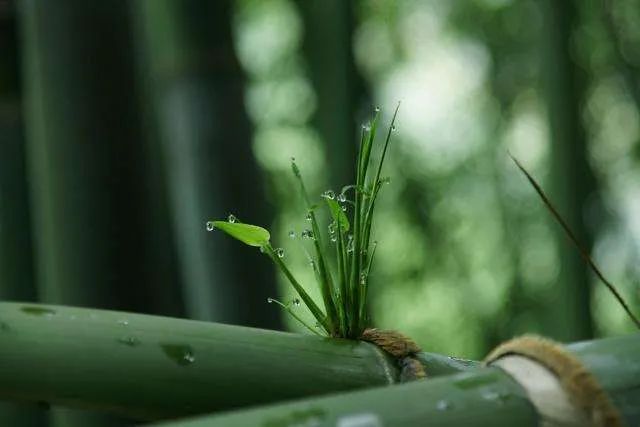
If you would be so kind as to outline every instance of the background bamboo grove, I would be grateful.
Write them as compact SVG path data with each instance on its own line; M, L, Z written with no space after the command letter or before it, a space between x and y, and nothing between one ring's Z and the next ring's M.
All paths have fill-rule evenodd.
M0 0L0 297L4 300L101 308L267 328L303 331L265 298L292 299L293 292L266 257L221 234L205 232L205 220L234 214L246 222L266 227L285 252L285 260L316 300L320 299L302 249L286 235L305 227L305 216L290 169L290 158L295 156L312 195L352 183L359 130L378 105L387 124L398 100L403 104L383 175L392 177L380 198L373 233L379 244L370 281L371 315L376 326L403 331L429 352L479 359L498 343L519 333L536 332L565 342L622 335L634 327L603 286L597 282L506 154L517 156L539 180L595 259L637 313L640 309L640 1L636 0L538 1L532 0L415 1L195 0L114 0L109 2ZM27 426L126 426L128 419L53 406L1 403L0 424Z

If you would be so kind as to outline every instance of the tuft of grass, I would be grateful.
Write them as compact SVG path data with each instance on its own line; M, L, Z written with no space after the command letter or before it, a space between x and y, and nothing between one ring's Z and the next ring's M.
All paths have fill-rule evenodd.
M386 133L377 165L371 165L371 155L374 148L380 117L380 109L376 108L370 124L362 127L359 150L356 160L356 170L355 183L344 187L338 194L331 190L324 192L321 197L325 203L316 204L309 196L301 172L293 157L290 162L293 174L297 182L311 228L302 232L302 236L313 241L313 255L308 255L322 299L324 310L313 300L287 267L283 259L283 251L271 245L269 232L264 228L254 225L241 223L231 215L227 221L207 221L206 226L208 231L218 229L248 245L259 247L262 253L270 257L294 288L302 301L316 319L316 328L309 326L292 310L292 305L300 305L300 299L288 304L270 298L268 302L275 303L284 309L311 331L335 337L358 339L370 323L366 308L369 278L377 242L370 242L376 200L382 187L389 179L380 177L399 109L398 104ZM322 204L328 209L330 221L326 228L320 225L316 212Z

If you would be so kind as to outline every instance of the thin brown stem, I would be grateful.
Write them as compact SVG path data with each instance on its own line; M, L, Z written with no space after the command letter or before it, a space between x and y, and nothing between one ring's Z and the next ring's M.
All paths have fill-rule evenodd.
M640 330L640 321L631 311L624 299L612 283L604 277L604 275L596 265L586 249L580 244L577 238L568 225L555 208L540 186L537 182L514 156L508 153L511 158L526 177L541 198L548 209L564 230L567 236L577 249L583 259L590 267L601 281L605 284L623 308L634 323Z

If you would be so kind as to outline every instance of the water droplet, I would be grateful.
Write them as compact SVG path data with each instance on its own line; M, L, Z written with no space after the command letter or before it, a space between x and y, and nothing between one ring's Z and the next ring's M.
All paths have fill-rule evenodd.
M183 366L189 365L195 362L194 351L190 345L176 344L160 344L160 346L167 357L168 357L172 360L177 364Z
M330 235L330 241L335 243L336 241L337 243L337 236L335 233Z
M304 239L314 239L314 237L313 233L310 229L306 229L302 231L301 236Z
M313 259L309 259L309 264L311 267L315 267L315 261Z
M371 125L368 123L362 125L362 129L366 132L370 131L371 129Z
M353 252L354 248L353 235L349 234L347 237L347 244L346 246L347 252Z
M305 218L308 221L312 221L313 217L311 212L308 212Z
M364 272L363 271L360 275L360 283L361 285L365 285L367 281L367 274Z
M213 221L207 221L206 224L206 230L210 232L214 230L215 226Z
M340 193L339 195L338 193L337 200L338 202L343 203L346 201L346 195L344 193Z
M270 304L274 302L275 301L271 298L269 296L266 300L268 304L269 303Z
M123 326L127 326L129 325L129 321L125 319L121 319L117 321L118 324Z
M338 427L383 427L383 423L379 416L373 413L356 413L343 416L337 419L335 426Z
M375 112L379 112L380 111L380 107L378 106L375 107Z
M122 344L133 347L137 346L141 343L139 339L131 336L126 336L118 339L117 341Z
M228 218L227 219L229 223L234 223L238 220L237 219L233 214L229 214Z
M283 258L285 253L283 248L277 248L275 251L276 255L280 258Z
M336 229L337 225L335 221L333 222L331 222L328 227L328 231L330 234L334 234L336 231Z
M486 390L483 390L481 394L484 399L491 401L493 401L499 404L502 404L508 399L509 395L506 391L501 391L490 389Z
M296 234L294 230L290 230L288 233L289 238L295 239L296 238Z
M184 353L183 358L183 363L184 365L193 363L195 361L195 357L192 352L188 351Z
M451 403L445 400L439 400L436 405L436 409L439 411L446 411L452 408L452 407Z
M396 131L396 125L392 125L391 129L392 131Z
M331 190L326 190L322 195L322 197L333 200L334 198L335 200L335 193Z
M265 253L266 251L266 250L265 246L261 246L260 245L259 250L261 253Z
M299 299L297 298L296 297L293 301L293 305L296 306L300 306L301 303Z
M295 160L295 157L291 156L293 157L290 157L291 162L295 162L296 158Z
M21 307L21 311L27 314L41 316L45 316L49 317L55 315L56 311L52 309L44 307L32 306L23 306L25 307Z
M342 211L346 212L347 208L347 207L346 205L342 205L341 207Z

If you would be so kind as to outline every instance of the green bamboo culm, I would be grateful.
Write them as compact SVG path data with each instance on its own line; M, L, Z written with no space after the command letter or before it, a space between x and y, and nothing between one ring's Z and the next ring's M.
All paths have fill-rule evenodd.
M317 329L328 336L358 339L370 324L366 308L369 278L377 243L371 241L373 219L376 200L383 185L388 182L388 178L382 178L381 174L398 113L399 103L394 112L383 143L377 164L371 172L371 160L380 120L380 108L376 109L370 124L362 126L359 151L355 163L355 183L344 187L337 193L330 189L322 194L330 219L326 228L330 247L324 245L325 227L321 226L317 211L319 206L308 194L301 171L292 157L291 162L292 171L299 188L307 214L306 218L311 228L303 231L300 236L313 240L313 256L309 255L309 263L314 272L322 298L324 311L314 302L305 289L295 278L282 259L282 250L272 248L269 238L247 241L245 234L260 229L269 236L267 231L254 225L240 223L234 216L228 221L207 221L207 230L219 229L248 245L260 247L275 263L292 285L317 322ZM291 309L291 305L271 299L297 318L301 320ZM233 231L224 225L230 222L234 224ZM318 331L301 322L313 332Z
M316 427L343 426L378 426L393 427L416 426L457 426L478 427L483 426L510 427L516 425L524 427L544 425L587 425L583 424L558 424L556 420L542 419L535 407L528 392L503 369L490 366L424 381L417 381L391 387L383 387L307 399L259 408L160 424L165 427L222 427L312 425ZM619 423L593 425L640 425L640 360L636 357L640 352L640 334L635 334L572 344L565 347L597 380L619 415Z
M375 386L382 386L401 381L397 363L375 346L368 343L189 320L121 312L28 303L0 303L0 334L3 350L0 354L0 396L3 400L46 403L116 414L135 420L160 420ZM418 358L432 377L473 369L478 363L430 353L419 353Z

